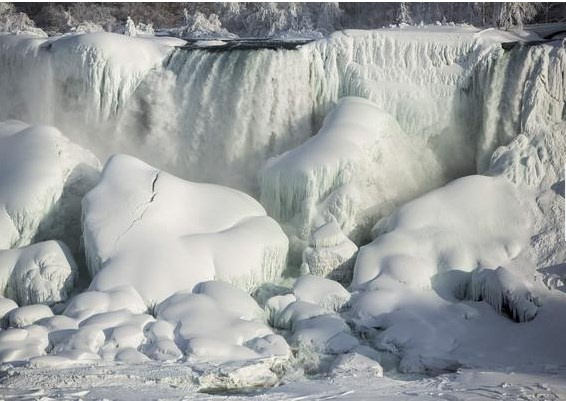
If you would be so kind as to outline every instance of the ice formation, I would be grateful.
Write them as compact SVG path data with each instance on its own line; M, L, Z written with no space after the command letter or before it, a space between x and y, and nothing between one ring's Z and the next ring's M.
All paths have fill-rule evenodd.
M50 305L67 300L74 288L75 281L78 277L78 268L68 247L60 241L46 241L22 248L0 251L0 296L6 297L16 301L19 305L42 304Z
M343 283L348 283L351 279L353 266L358 248L342 231L336 221L332 221L317 228L309 237L308 246L303 250L302 259L301 271L304 275L310 273L318 276L327 277ZM299 240L298 244L300 247L301 243Z
M483 115L490 114L490 127L501 125L490 107L483 108L481 98L489 89L492 60L503 57L499 42L521 39L511 34L502 34L494 38L470 26L456 29L442 28L339 32L295 50L246 50L234 52L197 51L174 48L185 42L163 38L140 38L102 33L42 39L1 35L0 46L3 55L1 75L0 119L17 117L26 121L54 124L78 143L94 151L102 160L112 153L129 153L183 178L232 186L258 194L257 172L268 158L298 146L318 130L324 117L341 97L356 96L368 99L394 118L408 136L421 138L433 148L453 178L474 170L476 141L483 131ZM492 150L508 141L486 133L485 143ZM525 76L516 78L517 88L522 88ZM510 114L518 115L521 110L509 110ZM502 97L496 92L493 103Z
M0 250L24 246L41 239L60 239L70 246L74 253L78 252L80 233L80 204L82 196L93 187L98 179L99 162L91 153L70 142L55 127L39 126L30 126L17 120L0 123Z
M323 126L317 134L297 148L268 161L261 175L261 199L269 213L277 219L293 226L289 233L305 240L317 227L335 221L346 234L359 240L367 235L368 227L378 217L397 203L411 198L442 180L437 161L433 153L420 138L406 136L393 117L368 100L350 97L343 98L326 118ZM359 233L361 227L366 230Z
M468 282L463 284L459 291L462 298L474 301L485 301L494 307L497 312L508 315L514 320L520 322L530 321L535 317L538 311L538 307L542 306L540 299L533 292L532 285L525 279L515 275L507 269L499 267L496 269L477 269L472 272Z
M390 370L436 374L472 366L548 366L566 359L563 294L540 287L553 274L557 283L566 253L563 246L563 168L566 158L564 109L566 52L556 43L502 49L501 42L521 40L517 34L471 28L407 28L391 30L343 31L293 50L212 51L179 49L185 42L169 38L135 38L104 34L69 35L57 38L0 35L0 119L17 118L30 123L52 124L105 160L109 154L127 152L157 167L122 154L108 160L100 183L84 198L83 225L88 266L94 280L88 290L52 309L40 304L62 301L39 299L40 291L28 291L31 301L0 299L0 331L0 361L44 369L114 361L135 365L153 361L180 369L193 368L191 379L201 388L228 388L276 384L285 368L297 363L305 372L372 379ZM0 235L3 248L19 247L44 239L61 239L51 223L62 220L48 217L49 224L40 224L58 199L46 203L40 189L50 199L68 187L68 170L82 163L97 170L94 161L50 129L8 121L0 126L1 160L23 166L12 170L0 167L0 194L12 196L23 182L22 199L6 200ZM289 241L264 206L290 236L295 268L302 263L302 278L280 280ZM262 197L264 205L233 189L184 181L163 171L200 182L228 185ZM45 151L53 145L61 147L64 162ZM70 193L75 201L88 189L86 181ZM69 246L75 251L80 233L77 228L70 237ZM371 243L364 245L370 227L379 217ZM33 248L3 250L0 259ZM64 215L72 216L79 204L74 201ZM14 220L14 206L27 206ZM350 292L329 277L347 285L353 273ZM445 186L420 195L451 180L470 174ZM256 301L243 290L255 289ZM11 229L13 220L26 229Z
M89 271L93 277L91 290L106 290L125 285L132 285L149 305L159 303L178 290L191 290L200 282L215 279L228 281L248 290L263 283L277 279L285 269L288 240L276 222L266 215L261 205L246 194L217 185L188 182L152 167L133 157L118 155L111 158L104 168L100 182L83 200L83 222L85 249Z

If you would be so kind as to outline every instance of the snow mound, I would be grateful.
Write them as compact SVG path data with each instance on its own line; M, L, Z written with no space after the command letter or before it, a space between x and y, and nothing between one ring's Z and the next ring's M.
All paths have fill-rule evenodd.
M173 347L170 341L175 340L176 345L190 358L202 362L224 363L276 357L286 359L289 355L289 348L284 339L277 335L262 321L253 316L259 307L251 297L243 291L226 283L221 283L209 282L199 288L200 294L186 291L176 293L160 304L156 310L158 320L168 322L170 326L160 324L161 327L152 327L152 340L158 348L160 340L165 340L165 347ZM231 306L226 302L228 297L235 300ZM166 349L159 354L171 354Z
M293 292L297 300L312 303L333 311L338 311L346 305L350 299L350 293L343 287L338 282L312 275L305 275L298 278L293 285Z
M49 307L41 304L37 304L33 305L22 306L11 311L9 317L10 322L10 326L16 328L23 328L31 325L37 322L42 319L52 317L53 313Z
M42 304L50 305L67 300L71 293L78 275L78 269L69 249L62 242L54 241L46 241L22 248L0 251L0 295L15 300L19 305Z
M383 368L378 362L366 356L356 352L339 355L332 363L330 369L331 375L335 377L345 377L360 376L374 378L379 377L383 377Z
M19 307L18 306L13 300L6 298L0 297L0 328L3 328L7 322L6 323L6 319L9 317L9 313L13 310Z
M132 313L143 313L148 309L138 292L130 286L124 286L105 291L87 291L74 296L69 302L64 312L65 315L79 321L83 321L93 315L120 310L126 310Z
M78 252L80 233L80 202L83 195L94 186L98 178L99 162L91 153L70 142L56 128L45 126L32 126L16 121L0 122L0 249L6 249L28 245L35 241L45 239L60 239L67 243L74 253Z
M104 168L100 182L83 200L83 222L85 247L88 268L93 278L91 290L107 290L117 286L132 285L149 305L159 303L178 290L191 289L200 282L215 279L227 281L247 290L267 281L274 281L285 269L288 240L276 222L267 216L260 204L247 195L232 189L214 185L188 182L152 167L130 156L118 155L111 158Z
M322 283L318 280L326 280L318 277L311 277L316 283L307 278L297 285L298 296L291 294L275 296L268 300L265 307L269 322L274 327L281 330L286 330L289 338L289 344L302 355L302 357L319 359L325 355L333 355L345 353L359 345L359 341L351 332L349 327L340 315L325 307L309 302L298 300L299 296L310 298L326 304L330 307L336 307L336 302L325 302L335 297L328 297L333 291L345 295L342 290L338 289L329 283ZM312 289L315 284L323 284L321 289L311 297L307 297L304 293L307 287ZM316 371L321 366L312 368Z
M0 332L0 363L11 362L22 362L34 357L40 356L45 354L45 350L49 344L45 328L36 325L32 325L24 328L14 328Z
M358 241L366 237L370 226L394 205L411 198L434 186L441 174L435 156L419 138L408 136L399 126L395 118L370 101L360 98L349 97L341 99L324 121L324 125L317 134L298 147L268 161L261 173L261 199L270 215L289 226L290 234L304 240L317 228L334 220L348 237Z
M453 269L471 271L478 267L489 267L505 265L513 259L526 247L530 232L529 205L516 186L503 177L469 176L454 181L447 185L406 204L394 212L390 217L380 220L373 230L376 239L372 243L361 248L355 265L352 286L357 288L366 287L374 289L407 286L415 288L430 288L432 277L437 273Z

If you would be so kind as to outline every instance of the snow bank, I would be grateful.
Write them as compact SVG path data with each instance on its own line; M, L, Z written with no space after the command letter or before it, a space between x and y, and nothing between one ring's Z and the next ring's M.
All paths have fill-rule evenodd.
M355 265L352 286L359 288L364 287L373 289L406 286L417 288L430 288L430 279L437 273L453 269L470 271L478 267L495 267L507 264L527 246L531 228L529 202L514 184L501 177L469 176L454 181L402 206L389 217L381 220L373 229L376 239L370 244L361 248Z
M371 102L360 98L343 98L327 117L321 130L316 135L300 146L268 161L261 174L261 200L271 215L291 226L288 230L292 236L305 240L317 228L327 223L336 222L345 234L358 241L366 237L369 228L383 213L394 205L417 195L441 180L438 164L434 155L419 138L406 136L393 117Z
M83 195L94 186L98 178L99 162L91 153L70 142L55 127L39 126L32 126L16 121L7 121L0 124L0 249L6 249L28 245L38 240L47 239L60 239L69 245L74 253L78 252L80 233L80 201Z
M57 241L46 241L22 248L0 251L0 295L15 300L20 306L40 303L49 305L66 301L73 290L75 282L78 276L78 269L70 251L65 244Z
M83 199L83 222L85 247L89 271L94 278L90 289L105 290L124 285L132 285L149 305L158 303L177 291L185 289L191 290L200 282L215 279L227 281L247 290L265 282L276 280L285 268L288 243L286 236L272 219L266 216L262 206L247 195L231 189L209 184L201 184L185 181L152 167L133 157L118 155L110 159L103 171L100 183Z

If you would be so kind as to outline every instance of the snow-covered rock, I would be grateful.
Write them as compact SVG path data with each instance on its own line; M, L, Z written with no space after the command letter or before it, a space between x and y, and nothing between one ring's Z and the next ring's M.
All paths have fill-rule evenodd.
M38 304L38 303L50 305L67 300L73 290L75 282L78 276L78 269L69 249L60 241L46 241L22 248L0 251L0 295L14 300L20 305Z
M340 297L345 295L343 291L328 283L322 283L318 280L328 280L317 277L312 278L319 284L323 284L322 288L309 297L304 292L308 287L312 288L315 283L308 278L297 286L298 290L297 298L292 294L275 296L266 302L266 310L270 324L279 329L288 331L290 345L302 353L320 355L342 354L349 351L359 345L359 341L352 333L345 321L331 309L340 303ZM325 307L309 302L298 300L300 296L317 301L327 306ZM333 292L340 295L337 297L333 296L327 297ZM333 283L340 287L339 283Z
M284 339L277 335L264 323L262 314L256 313L259 307L251 297L243 291L226 283L206 282L193 292L185 291L176 293L157 306L156 311L158 322L164 321L170 324L154 323L149 330L149 337L153 346L149 347L150 353L159 356L166 355L175 356L172 340L190 358L198 361L222 363L266 358L287 359L291 351ZM227 303L229 297L235 299L233 304Z
M70 317L80 322L94 315L102 313L124 310L134 313L143 313L148 309L138 292L130 286L125 286L106 291L87 291L74 296L68 303L63 315Z
M48 318L53 316L53 313L49 307L45 305L39 304L32 305L22 306L11 311L9 315L10 326L16 328L23 328L31 325L43 319Z
M478 267L495 267L508 264L527 246L531 225L528 198L523 197L516 186L502 177L468 176L454 181L402 206L389 217L381 220L372 231L376 238L372 243L361 248L355 265L352 285L356 287L383 288L406 286L417 288L430 288L430 279L437 273L453 269L471 271Z
M227 281L247 290L279 277L285 268L288 240L276 222L267 216L260 204L247 195L231 189L209 184L191 183L154 168L133 157L119 155L111 158L104 168L100 182L83 200L83 220L85 248L89 270L93 278L91 289L106 290L123 285L132 285L149 305L158 303L177 291L186 289L191 290L200 282L215 279Z
M69 245L74 253L78 252L80 233L80 204L82 196L94 186L99 176L99 162L91 153L72 143L55 128L46 126L32 126L16 121L0 122L0 250L24 246L41 239L60 239Z
M13 328L0 332L0 363L9 362L21 362L37 356L43 355L49 343L46 329L35 325L31 325L24 328Z
M336 377L346 377L350 376L359 377L383 377L383 369L378 362L362 354L356 352L352 352L340 355L333 361L330 367L330 374Z
M302 301L312 303L323 307L332 311L338 311L347 304L350 299L350 294L342 285L335 281L312 275L305 275L298 278L293 285L293 293L298 301Z
M6 298L0 297L0 327L3 327L6 322L5 320L9 317L10 312L18 307L17 303L10 299Z
M390 210L392 206L418 195L442 181L441 172L434 154L421 139L407 135L400 127L394 117L366 99L350 97L341 100L324 121L324 125L318 133L300 146L268 161L261 174L261 199L268 212L279 221L284 222L290 236L305 240L320 226L335 221L346 235L357 241L367 238L371 224Z
M332 221L323 225L315 230L309 237L309 245L303 250L301 272L305 274L309 273L315 275L330 278L347 284L351 279L353 266L358 248L342 231L336 222Z

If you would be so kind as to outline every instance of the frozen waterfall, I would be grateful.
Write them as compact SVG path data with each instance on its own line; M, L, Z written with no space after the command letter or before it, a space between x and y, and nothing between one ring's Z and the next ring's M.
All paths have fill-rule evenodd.
M487 169L492 151L501 144L505 144L522 131L536 129L542 120L561 121L565 86L562 71L565 50L546 46L518 47L504 52L499 43L519 39L509 34L482 32L470 27L456 30L436 29L421 35L413 29L362 31L344 31L293 50L190 50L182 48L183 41L166 38L133 38L110 34L70 35L46 39L19 35L0 35L0 86L0 120L14 118L33 124L52 124L81 145L93 150L103 160L112 153L129 153L184 178L228 185L258 195L257 173L267 159L299 145L319 129L326 114L342 96L356 96L367 98L392 115L407 134L420 136L438 155L451 179L475 171L477 162L481 170ZM511 98L503 111L499 101L502 96Z

